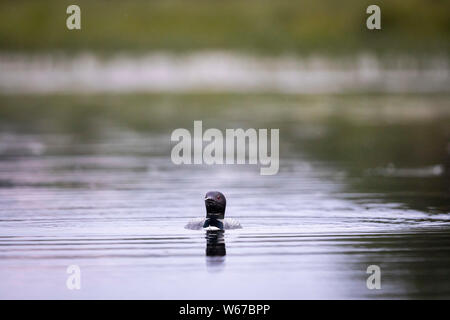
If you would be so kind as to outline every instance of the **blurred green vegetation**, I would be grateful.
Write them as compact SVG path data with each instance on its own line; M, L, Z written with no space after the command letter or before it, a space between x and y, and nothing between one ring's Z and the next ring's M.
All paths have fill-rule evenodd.
M6 0L0 1L0 50L35 51L60 50L69 52L88 50L107 53L119 50L138 52L148 50L163 50L180 51L210 49L240 50L265 54L292 52L303 54L318 52L330 54L348 53L367 50L381 53L394 51L423 53L438 52L447 52L450 41L450 0L392 0L386 1L352 0L336 1L332 0L306 1L279 0L275 1L261 0L231 0L225 1L203 0L171 0L151 1L137 0L125 1L113 0L92 1L42 0L38 1ZM69 31L66 27L66 6L75 3L81 7L82 30ZM367 30L365 23L367 16L366 9L369 4L378 4L381 8L382 30Z

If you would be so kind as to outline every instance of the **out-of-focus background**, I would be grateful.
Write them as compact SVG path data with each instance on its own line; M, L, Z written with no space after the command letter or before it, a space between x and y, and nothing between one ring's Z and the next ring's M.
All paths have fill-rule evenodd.
M401 0L381 1L223 1L203 0L181 1L3 1L0 7L0 298L270 298L450 298L450 245L450 68L449 64L450 6L449 1ZM273 176L261 176L256 165L175 166L170 160L171 132L178 127L193 130L193 120L203 120L203 128L280 128L280 172ZM202 232L183 229L189 218L204 216L203 194L212 189L222 190L228 198L227 216L238 218L245 228L226 232L217 244ZM67 290L65 269L73 263L82 268L82 290ZM367 266L375 264L382 269L382 290L366 289ZM66 29L67 7L75 3L81 8L81 30ZM374 3L381 8L381 30L366 29L367 7ZM204 256L223 244L227 256ZM212 272L221 289L211 291L208 282Z
M2 1L0 15L0 61L2 69L0 88L4 92L52 93L59 92L106 92L215 91L306 93L389 92L448 92L449 4L445 1L380 1L382 30L366 29L366 8L372 3L368 1L347 0L338 3L334 1L188 1L81 1L77 3L81 9L81 30L67 30L66 25L66 9L70 1L45 1L37 2L25 1Z
M74 3L70 1L44 0L38 3L30 1L1 1L1 48L5 50L38 51L58 50L76 52L84 50L105 53L115 53L119 50L129 52L155 50L168 50L177 52L208 49L231 50L247 50L254 53L267 54L293 53L298 54L318 53L333 54L354 54L360 51L412 54L446 53L450 33L448 19L449 5L447 1L399 0L370 2L366 1L348 0L337 3L331 0L311 1L277 1L259 0L241 1L233 0L224 2L204 0L183 1L179 0L159 1L88 1L82 0L75 2L82 10L82 32L71 32L65 28L66 8ZM366 8L373 4L380 6L382 13L382 28L386 32L373 32L365 28Z

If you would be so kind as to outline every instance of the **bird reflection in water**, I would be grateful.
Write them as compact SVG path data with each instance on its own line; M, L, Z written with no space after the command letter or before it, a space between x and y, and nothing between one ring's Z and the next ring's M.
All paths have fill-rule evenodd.
M207 258L206 260L208 269L212 271L217 271L221 270L224 265L226 252L224 234L224 230L216 230L212 231L208 230L205 235L206 241L206 254Z

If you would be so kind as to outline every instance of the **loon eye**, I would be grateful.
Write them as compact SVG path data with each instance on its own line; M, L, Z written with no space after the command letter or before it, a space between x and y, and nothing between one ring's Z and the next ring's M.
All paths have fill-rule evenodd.
M218 194L217 199L220 200L220 195L219 196Z

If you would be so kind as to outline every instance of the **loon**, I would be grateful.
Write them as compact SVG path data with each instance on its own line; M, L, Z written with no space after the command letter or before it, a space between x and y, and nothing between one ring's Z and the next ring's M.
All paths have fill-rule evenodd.
M185 228L188 229L198 230L203 228L205 230L210 231L232 229L237 229L242 228L240 224L237 220L233 219L225 219L226 199L224 195L220 192L216 191L210 191L205 194L206 218L197 218L189 221Z

